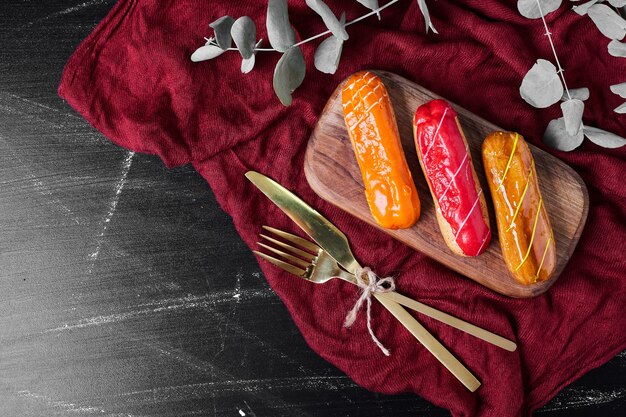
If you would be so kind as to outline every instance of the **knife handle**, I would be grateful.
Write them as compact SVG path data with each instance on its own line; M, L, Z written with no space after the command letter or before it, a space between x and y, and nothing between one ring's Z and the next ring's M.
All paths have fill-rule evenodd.
M481 385L480 381L434 337L412 316L399 304L384 297L379 293L374 293L375 298L397 319L401 322L406 329L429 351L469 390L473 392Z
M429 306L398 293L394 292L387 292L385 293L379 293L381 297L397 303L462 331L485 341L508 351L512 352L516 350L517 346L514 342L496 334Z

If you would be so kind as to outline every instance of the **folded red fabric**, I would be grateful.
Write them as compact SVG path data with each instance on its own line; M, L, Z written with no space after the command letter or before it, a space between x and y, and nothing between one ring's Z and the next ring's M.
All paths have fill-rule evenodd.
M588 142L571 154L548 150L573 167L585 180L591 197L588 221L577 248L559 280L548 293L533 299L518 300L503 297L449 270L316 197L307 184L302 167L307 139L328 97L341 80L359 69L374 68L399 73L502 127L521 132L530 142L541 146L541 135L549 120L558 116L558 106L539 111L526 104L517 92L523 76L537 58L551 58L551 52L540 20L530 20L518 15L515 1L441 1L429 3L432 19L440 34L425 34L422 16L414 0L404 0L384 11L382 21L375 18L351 26L337 75L325 75L312 66L315 42L303 46L308 72L304 83L295 93L293 106L284 108L273 94L271 77L279 54L259 53L253 73L240 74L240 54L231 51L209 62L192 63L188 57L210 32L208 23L226 14L236 17L248 14L258 25L258 37L265 38L266 1L193 1L120 0L68 61L58 93L99 130L117 144L136 151L159 155L168 167L191 162L211 186L220 204L231 215L242 238L252 246L262 223L297 232L296 227L243 177L251 169L267 174L294 191L347 233L357 258L383 275L395 274L401 292L512 339L520 346L512 354L424 318L423 323L484 382L476 393L470 393L377 304L373 305L373 323L377 336L393 353L387 358L372 344L362 317L348 330L341 325L358 295L354 288L337 282L316 286L294 279L270 265L260 263L270 285L283 300L311 348L366 388L385 393L412 391L459 416L526 416L552 398L561 388L626 348L626 282L624 272L626 265L626 190L623 186L626 149L607 150ZM587 17L579 17L565 5L547 18L571 88L587 86L592 94L586 103L585 122L625 136L625 118L611 111L621 100L609 91L609 85L625 81L626 60L608 56L605 39ZM290 2L291 23L302 40L324 30L322 21L301 0ZM356 2L342 2L349 20L367 11ZM329 1L337 13L339 5Z

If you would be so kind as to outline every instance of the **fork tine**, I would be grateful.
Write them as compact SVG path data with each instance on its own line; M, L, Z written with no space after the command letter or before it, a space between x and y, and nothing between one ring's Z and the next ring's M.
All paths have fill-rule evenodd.
M306 271L300 268L294 266L285 262L258 251L252 251L257 255L287 272L301 277L305 275Z
M296 244L316 254L319 252L320 247L310 241L295 235L264 225L262 228L283 238L284 239Z
M265 235L260 234L261 237L287 250L292 253L301 257L311 262L315 257L315 255L309 253L299 249L293 247L287 244Z
M297 264L305 268L309 266L311 262L307 262L301 259L279 250L275 248L257 241L258 245L264 248L277 254L283 258L289 261L293 264Z

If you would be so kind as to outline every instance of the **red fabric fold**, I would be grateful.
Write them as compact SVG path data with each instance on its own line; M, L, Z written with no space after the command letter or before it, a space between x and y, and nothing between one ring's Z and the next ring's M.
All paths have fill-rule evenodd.
M294 105L284 108L273 94L272 76L278 53L258 53L256 67L249 75L240 74L240 54L230 51L209 62L192 63L188 57L210 32L208 23L226 14L236 17L248 14L258 25L258 37L265 38L265 1L218 2L134 0L120 0L68 61L58 93L99 130L117 144L136 151L159 155L168 167L191 162L211 186L220 204L231 216L242 238L252 246L262 223L298 233L296 227L242 176L249 168L267 174L300 195L347 234L358 259L382 275L395 275L401 292L517 341L519 350L511 354L428 319L419 319L484 382L476 393L469 393L376 302L373 307L373 326L378 337L393 353L386 359L369 338L364 318L347 330L342 322L359 294L353 288L335 281L318 287L293 278L266 263L260 263L270 285L283 300L311 348L367 389L386 393L413 392L438 405L450 409L454 416L522 416L546 403L561 388L626 348L626 283L624 271L626 264L626 192L623 186L626 149L607 150L587 142L571 154L549 150L574 168L585 179L590 195L589 217L578 246L558 282L545 295L520 301L501 296L449 270L318 198L307 184L302 167L306 141L326 101L339 82L358 69L376 68L399 73L506 129L519 131L531 142L542 147L540 137L549 120L558 116L558 106L536 111L520 98L518 90L522 77L537 58L551 59L551 52L540 20L530 20L518 15L515 1L501 2L439 1L428 4L439 35L426 34L416 1L405 0L385 10L381 22L373 18L350 27L339 70L334 76L317 72L312 65L316 42L302 46L308 64L305 82L294 94ZM587 87L592 91L584 114L584 122L626 136L626 118L611 111L621 100L609 91L610 85L625 81L626 60L610 57L605 49L608 42L589 21L564 6L547 17L570 88ZM324 30L322 21L301 0L289 3L292 24L301 40ZM337 13L344 6L349 20L367 11L356 2L329 3Z

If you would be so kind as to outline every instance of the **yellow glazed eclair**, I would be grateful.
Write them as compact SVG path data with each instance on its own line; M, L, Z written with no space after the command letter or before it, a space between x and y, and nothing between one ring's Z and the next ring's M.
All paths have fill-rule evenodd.
M533 157L523 137L517 133L509 132L493 132L487 136L482 145L482 155L485 172L490 189L494 206L502 254L508 268L516 280L523 284L531 284L549 279L556 267L556 249L554 237L542 195L540 191Z

